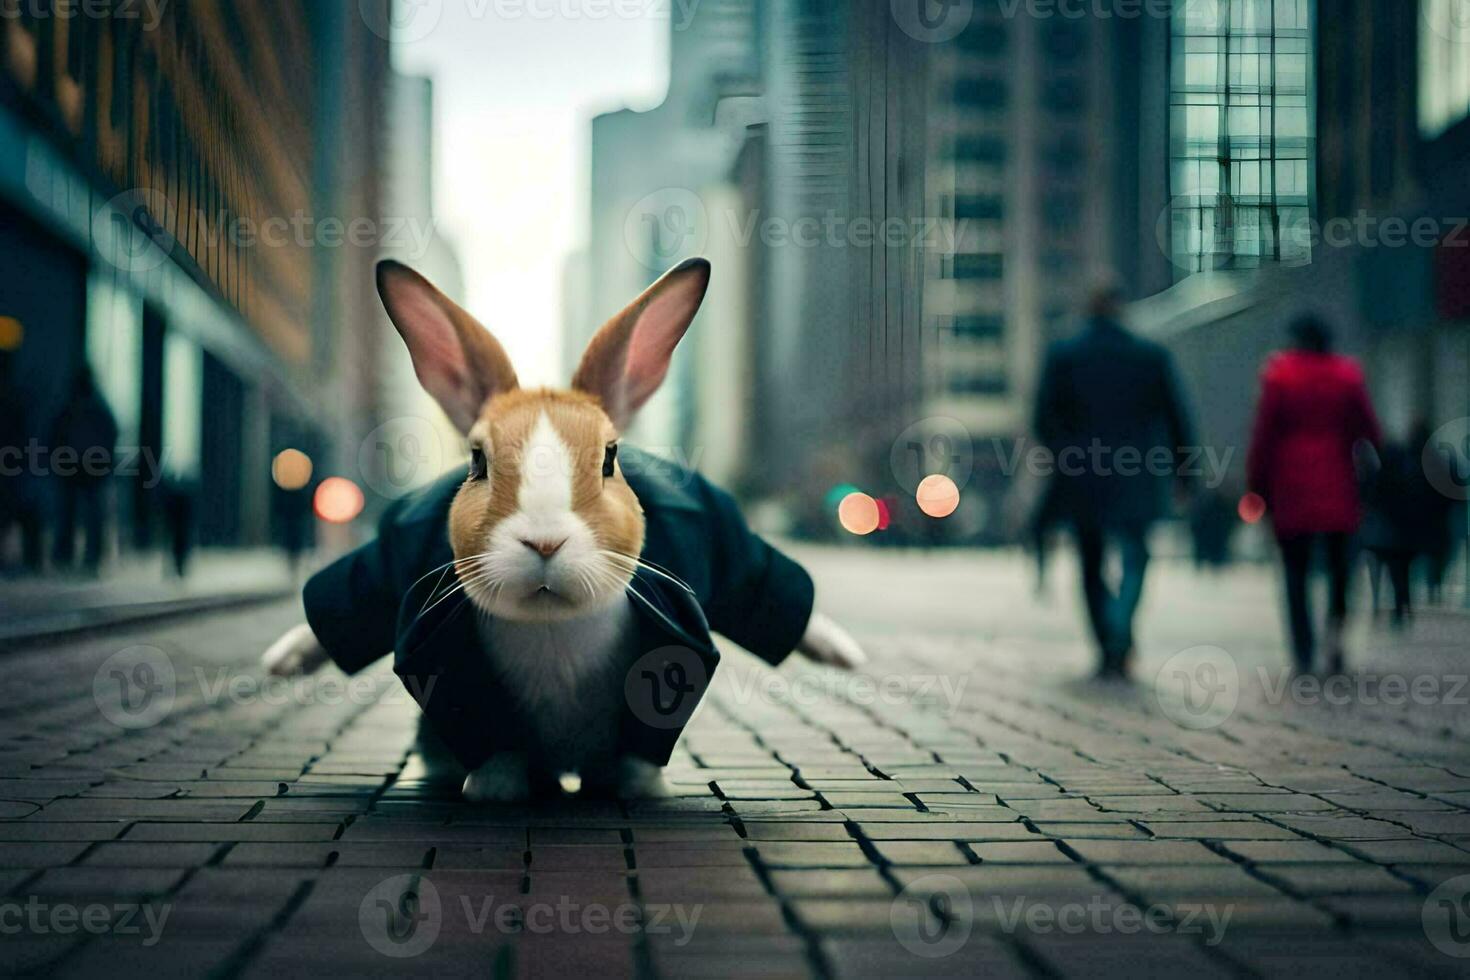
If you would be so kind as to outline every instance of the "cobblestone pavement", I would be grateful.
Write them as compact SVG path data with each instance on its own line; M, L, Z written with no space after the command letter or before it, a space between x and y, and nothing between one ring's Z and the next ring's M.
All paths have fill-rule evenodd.
M875 657L865 674L840 677L793 661L776 673L732 655L668 769L677 797L628 805L570 799L528 807L472 807L457 801L458 780L415 752L416 709L383 668L349 684L332 675L288 686L263 684L253 658L297 613L291 604L159 624L5 654L0 799L0 967L63 976L365 976L411 972L508 976L989 976L1460 975L1470 956L1470 756L1462 732L1465 620L1427 616L1405 637L1362 631L1350 680L1339 689L1283 684L1273 583L1259 570L1206 578L1162 564L1152 584L1134 685L1092 683L1065 568L1049 604L1032 599L1025 569L1009 559L810 551L824 604L856 629Z

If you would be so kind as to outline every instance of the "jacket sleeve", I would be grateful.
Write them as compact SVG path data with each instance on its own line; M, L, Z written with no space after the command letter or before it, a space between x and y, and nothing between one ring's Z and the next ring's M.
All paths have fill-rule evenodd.
M1161 374L1164 404L1169 435L1182 464L1189 448L1195 445L1195 435L1189 405L1175 360L1166 350L1162 350Z
M393 560L388 537L381 534L378 538L345 555L312 576L305 586L303 598L307 620L315 636L339 668L349 675L358 672L389 653L394 646L397 616L400 598L393 586Z
M1054 346L1047 352L1037 388L1033 418L1033 431L1042 444L1054 448L1061 434L1061 422L1062 410L1060 402L1062 396L1059 375L1060 370L1057 350Z
M697 488L705 503L711 544L711 598L705 609L710 627L771 664L778 664L795 648L804 633L813 608L814 585L804 568L750 530L732 497L698 477Z

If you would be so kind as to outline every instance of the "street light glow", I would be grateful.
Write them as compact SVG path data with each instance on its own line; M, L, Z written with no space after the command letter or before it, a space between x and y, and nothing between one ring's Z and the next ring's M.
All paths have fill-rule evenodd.
M333 476L326 479L318 487L314 496L314 508L317 516L328 523L343 524L350 522L360 514L364 505L364 495L355 483L345 478Z
M933 518L944 518L952 514L958 508L960 492L958 487L949 476L942 474L931 474L923 479L919 484L916 491L916 501L919 508L926 515Z
M313 464L309 456L297 449L289 448L283 450L274 457L271 468L273 482L283 490L294 491L305 487L310 480L313 470Z
M880 511L877 501L862 491L853 491L843 498L838 507L838 516L841 526L850 533L861 536L867 535L878 529L880 524Z
M1238 513L1242 521L1248 524L1257 524L1264 516L1267 509L1267 504L1261 495L1252 492L1244 494L1238 503Z

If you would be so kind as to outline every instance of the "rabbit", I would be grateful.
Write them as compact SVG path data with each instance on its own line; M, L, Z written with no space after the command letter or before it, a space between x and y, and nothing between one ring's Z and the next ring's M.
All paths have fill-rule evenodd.
M774 663L793 648L816 662L852 670L867 661L861 646L833 620L811 609L812 585L800 567L748 531L729 497L689 472L687 488L668 487L643 471L650 457L620 443L620 435L665 378L674 350L701 305L712 272L708 261L693 258L670 270L593 336L568 389L522 389L506 353L490 333L416 272L394 261L379 264L378 289L390 318L405 342L419 380L469 442L469 470L427 490L398 517L390 507L377 540L320 572L305 587L308 621L287 631L262 656L272 675L308 674L332 660L351 673L394 648L402 660L417 618L410 615L407 635L395 629L394 609L412 614L405 585L436 571L426 556L442 543L441 519L447 524L454 584L439 605L461 592L476 613L474 630L460 635L495 681L485 700L505 695L524 725L486 756L471 734L458 732L467 769L462 795L469 801L516 802L567 773L579 773L584 789L633 799L667 794L661 768L678 732L643 753L622 750L620 725L627 712L624 682L633 656L648 582L700 608L714 628ZM702 594L643 554L661 541L661 558L704 583ZM633 586L643 568L647 583Z

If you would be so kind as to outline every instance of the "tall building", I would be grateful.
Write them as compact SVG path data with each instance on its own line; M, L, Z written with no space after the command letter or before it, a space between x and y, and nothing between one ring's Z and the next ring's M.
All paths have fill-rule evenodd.
M454 301L464 304L465 281L459 258L451 243L439 232L434 205L434 173L436 146L432 79L395 73L390 78L389 101L392 133L385 204L387 221L402 232L383 242L380 257L396 259L419 271ZM465 462L462 436L420 384L402 339L381 310L376 313L381 329L380 393L370 443L360 452L358 464L370 492L389 500Z
M0 248L7 259L0 283L0 315L15 327L2 382L26 405L26 436L45 445L77 370L89 364L120 423L120 443L135 456L159 459L172 480L197 487L200 537L207 544L260 543L270 537L270 454L290 443L311 450L321 472L340 471L354 453L376 393L377 349L371 308L373 243L348 232L357 218L380 230L377 176L389 42L368 29L356 5L308 4L298 16L280 17L274 9L202 0L188 4L118 5L106 15L54 16L48 5L19 5L0 19ZM117 480L123 540L148 545L157 522L157 481L145 470ZM25 496L42 512L49 510L54 481L37 472L26 476Z
M960 30L932 46L926 215L939 216L951 230L953 246L925 252L923 416L913 444L946 446L967 435L980 451L964 465L970 486L960 518L980 540L995 540L1009 533L998 506L1011 481L998 463L1026 431L1044 347L1072 329L1087 289L1106 280L1135 297L1169 281L1166 263L1154 248L1139 250L1166 201L1162 191L1164 126L1146 120L1162 106L1156 91L1164 76L1163 59L1147 56L1164 30L1150 18L1008 14L1005 3L979 2ZM920 468L943 472L947 461L931 452Z

